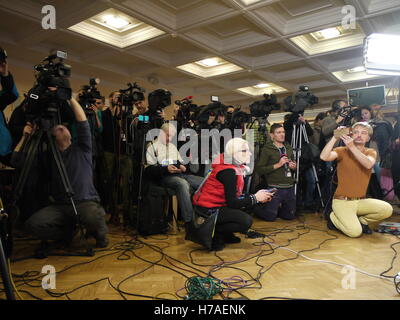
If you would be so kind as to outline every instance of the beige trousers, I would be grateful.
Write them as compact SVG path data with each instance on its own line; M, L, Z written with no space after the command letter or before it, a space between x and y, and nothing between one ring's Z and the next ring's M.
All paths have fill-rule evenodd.
M332 206L333 211L330 215L331 220L334 225L345 234L350 237L359 237L362 233L362 227L360 223L366 225L386 219L392 215L393 209L391 205L385 201L374 199L350 200L342 200L334 199Z

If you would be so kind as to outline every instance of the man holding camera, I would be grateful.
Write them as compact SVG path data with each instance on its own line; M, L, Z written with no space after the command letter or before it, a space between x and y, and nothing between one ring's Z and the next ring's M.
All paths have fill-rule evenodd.
M359 237L363 233L368 234L372 233L369 224L378 222L391 216L393 209L389 203L375 199L366 199L366 194L372 170L377 158L377 151L364 147L374 133L372 128L368 123L358 122L353 125L351 132L349 128L341 127L334 131L334 135L322 151L320 156L323 161L332 161L337 160L338 185L333 200L332 207L333 211L328 217L328 228L332 230L339 230L349 237ZM334 148L338 141L342 140L346 147Z
M348 106L347 102L343 100L335 100L332 105L332 109L329 116L326 117L322 122L322 133L324 138L326 142L330 140L332 138L334 130L338 128L341 124L342 125L345 118L341 111Z
M107 237L108 229L105 222L105 213L100 204L100 199L93 184L92 155L92 142L90 128L84 111L78 102L73 98L69 101L77 122L77 141L72 144L71 133L64 125L57 125L52 130L52 134L55 139L56 146L59 150L74 194L73 198L80 221L87 231L87 236L93 236L96 240L96 246L100 248L107 247L108 243ZM26 224L26 228L40 240L51 240L62 241L68 244L72 240L75 233L77 220L70 200L66 194L55 163L52 163L51 170L52 174L51 187L52 195L54 200L53 204L40 210L27 220ZM24 131L24 135L32 133L32 125L28 124Z
M175 145L171 143L172 139L176 134L176 129L171 123L166 123L161 128L160 136L153 142L149 144L146 155L147 163L146 172L152 180L159 181L166 187L175 190L177 195L179 205L181 209L182 214L185 224L191 221L194 213L191 198L191 189L196 190L200 185L203 179L202 177L187 174L187 169L183 162L179 152Z
M292 170L296 170L296 164L293 160L293 151L291 147L285 140L285 130L281 124L273 124L270 130L270 134L272 141L268 142L263 149L259 160L256 166L256 171L260 176L264 176L267 182L269 188L273 188L275 192L271 201L263 205L257 206L254 213L260 218L267 221L275 221L277 217L287 220L291 220L295 218L296 206L296 197L294 191L294 180Z

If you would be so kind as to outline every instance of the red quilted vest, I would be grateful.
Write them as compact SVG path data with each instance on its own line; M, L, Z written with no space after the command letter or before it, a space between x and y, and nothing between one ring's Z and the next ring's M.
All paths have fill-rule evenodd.
M236 187L237 193L237 197L241 196L244 186L244 166L238 166L231 164L224 164L224 156L222 153L214 162L212 165L212 172L202 187L202 188L193 198L193 205L208 208L227 207L225 195L224 186L216 177L219 172L223 170L230 169L234 169L237 174L237 183Z

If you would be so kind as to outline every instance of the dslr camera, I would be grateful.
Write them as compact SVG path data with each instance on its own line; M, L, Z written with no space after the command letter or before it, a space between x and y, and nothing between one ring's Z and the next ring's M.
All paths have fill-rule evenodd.
M287 97L284 101L285 106L285 111L287 112L291 112L301 114L303 114L306 108L314 105L318 103L319 99L311 92L309 87L304 85L299 87L299 92L294 94L294 95Z

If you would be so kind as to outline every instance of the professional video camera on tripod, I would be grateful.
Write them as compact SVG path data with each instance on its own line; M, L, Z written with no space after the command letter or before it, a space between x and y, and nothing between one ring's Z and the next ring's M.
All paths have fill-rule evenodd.
M256 149L255 154L259 157L262 148L266 142L266 138L268 134L267 130L268 118L270 114L273 110L280 110L281 106L277 103L277 99L276 95L272 94L263 94L264 100L257 101L251 104L250 107L251 114L254 119L248 129L254 129L255 122L257 122L258 139L255 139L256 145Z
M303 150L304 150L303 141L309 146L311 147L304 122L299 121L299 117L304 115L305 109L318 103L319 99L311 92L309 86L300 86L299 91L284 99L285 111L293 113L291 116L294 121L291 140L291 144L293 149L297 166L295 176L295 195L298 196L298 187L300 175L302 154ZM322 197L320 185L315 163L311 160L312 175L316 185L320 199L321 206L323 209L325 205ZM306 152L310 152L313 150L309 150ZM310 159L314 159L313 155ZM310 158L310 155L306 156Z
M36 73L36 85L28 92L27 101L26 112L31 124L36 127L36 131L24 142L23 150L26 150L26 155L17 183L14 188L13 202L12 206L18 212L17 203L21 196L26 182L30 175L33 164L39 153L49 153L49 155L54 162L51 167L54 168L53 173L49 181L52 185L52 191L56 191L62 193L57 195L71 205L74 216L74 223L73 230L77 226L81 233L81 242L84 242L86 249L86 253L68 254L71 255L80 255L94 256L93 249L88 245L78 211L73 198L75 194L72 188L66 168L62 156L53 136L57 134L52 130L62 122L70 119L63 119L62 114L67 111L72 112L67 101L78 104L71 100L72 94L68 78L71 74L71 67L63 62L67 54L57 50L57 53L45 58L41 64L35 66ZM36 253L36 257L43 258L48 255L49 244L44 240L41 247ZM59 126L61 131L67 130L64 126Z

